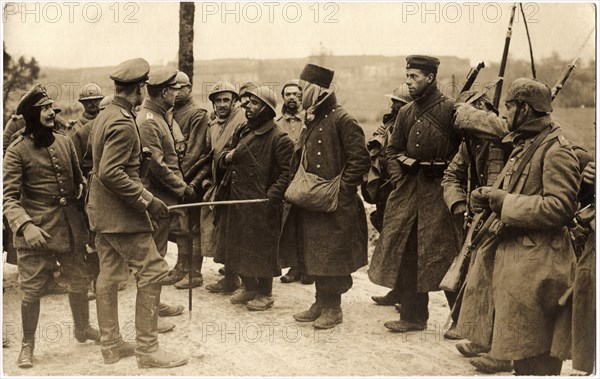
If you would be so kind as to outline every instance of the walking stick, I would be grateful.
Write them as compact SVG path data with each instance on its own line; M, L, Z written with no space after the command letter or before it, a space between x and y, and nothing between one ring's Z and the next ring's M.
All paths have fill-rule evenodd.
M233 205L252 204L268 202L270 199L249 199L245 200L233 200L217 201L201 202L168 206L169 211L177 209L184 209L202 207L207 206L224 205L226 206ZM188 271L189 288L188 289L188 301L189 319L192 320L192 271L193 253L189 254L188 263L189 266ZM188 225L190 233L192 232L192 223L190 215L188 213ZM200 247L201 245L201 232L200 234ZM193 245L193 239L192 241L192 247Z

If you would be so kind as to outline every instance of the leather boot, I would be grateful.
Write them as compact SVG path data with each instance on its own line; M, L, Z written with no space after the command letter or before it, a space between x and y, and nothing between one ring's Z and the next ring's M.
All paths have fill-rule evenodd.
M213 293L223 293L227 294L233 292L241 286L240 278L237 274L231 273L226 273L225 277L216 283L210 284L206 286L206 289Z
M187 263L189 258L188 254L186 254L179 252L177 257L177 261L173 269L169 271L166 281L176 283L180 281L186 274L188 269L187 268Z
M343 313L341 307L325 307L322 311L320 316L313 322L313 327L316 329L330 329L334 327L338 324L342 323L343 319Z
M315 303L312 304L309 309L294 315L293 316L294 319L299 322L312 322L319 318L322 312L324 307L317 294L315 297Z
M74 293L70 292L68 295L69 301L74 323L74 335L76 340L81 343L91 340L96 342L100 342L100 332L89 324L89 302L87 293Z
M203 261L203 257L198 255L194 255L192 264L193 266L192 273L192 277L191 284L192 288L198 287L203 284L203 278L201 272L202 265ZM190 289L189 271L179 282L175 283L174 287L178 289Z
M172 306L161 302L159 305L159 317L170 317L177 316L183 313L184 309L185 309L183 305L180 305Z
M119 330L118 309L118 302L117 285L110 288L107 292L97 292L96 304L98 324L100 329L101 353L105 364L113 364L117 362L122 358L132 356L134 352L135 345L124 341L123 340Z
M29 368L33 367L33 353L35 345L35 334L39 318L40 308L40 300L39 299L32 301L22 301L21 306L21 312L23 331L23 338L21 350L17 362L18 367L23 368Z
M158 316L158 307L160 302L161 284L151 284L137 289L135 324L138 344L135 353L139 368L168 368L180 366L188 363L188 358L172 353L166 351L159 347L157 330Z

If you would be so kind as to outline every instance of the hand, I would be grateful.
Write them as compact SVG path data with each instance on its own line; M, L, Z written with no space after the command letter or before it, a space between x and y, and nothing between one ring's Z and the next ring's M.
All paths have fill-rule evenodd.
M196 202L197 200L196 187L191 184L186 187L186 188L182 198L183 202L183 203L187 204Z
M471 209L475 214L480 213L489 208L489 200L488 195L491 189L490 187L480 187L471 192L470 199L470 205Z
M35 225L31 221L24 226L24 228L22 232L25 239L27 243L30 247L37 248L47 248L47 243L46 238L52 238L49 234L41 228Z
M156 197L154 197L150 203L147 209L148 212L152 218L152 219L157 220L166 216L170 213L167 206L163 201Z
M452 206L452 210L451 210L454 215L464 215L464 214L466 211L466 203L461 201L456 203Z
M586 184L594 184L595 180L595 162L592 161L587 164L583 172L583 183Z
M499 214L501 213L503 202L507 194L507 192L506 191L497 189L493 189L488 193L489 203L490 208L495 212Z
M204 179L201 184L202 190L206 191L212 186L212 182L208 179Z
M233 161L233 156L235 152L235 149L229 151L226 155L224 159L225 164L231 164Z

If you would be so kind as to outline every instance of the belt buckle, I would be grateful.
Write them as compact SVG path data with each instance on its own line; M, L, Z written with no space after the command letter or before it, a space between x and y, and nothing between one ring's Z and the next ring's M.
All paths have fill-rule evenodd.
M59 204L62 206L68 205L67 204L67 199L65 197L61 197L59 200Z

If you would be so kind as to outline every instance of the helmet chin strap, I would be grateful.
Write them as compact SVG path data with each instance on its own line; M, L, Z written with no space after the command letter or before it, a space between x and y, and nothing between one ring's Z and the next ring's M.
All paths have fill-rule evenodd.
M515 115L513 118L511 128L511 132L517 129L518 126L515 124L517 123L517 119L519 116L523 107L523 103L519 101L517 101L517 107L516 105Z

